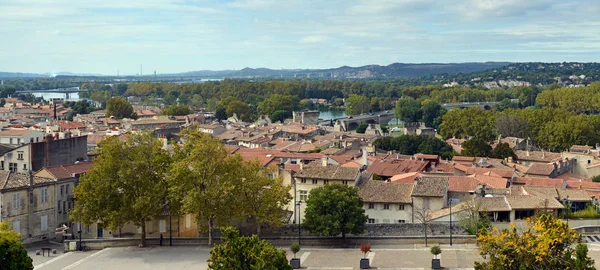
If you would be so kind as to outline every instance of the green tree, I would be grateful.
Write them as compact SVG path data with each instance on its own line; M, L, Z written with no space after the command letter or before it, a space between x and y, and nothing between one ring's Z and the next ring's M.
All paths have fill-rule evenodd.
M168 107L167 107L162 110L161 114L165 115L174 116L183 116L188 115L193 113L193 112L188 106L184 105L172 105Z
M501 112L509 108L517 109L519 107L518 103L512 102L510 99L506 98L505 98L496 105L496 107L497 111Z
M597 176L593 176L592 179L593 182L600 182L600 175L595 175Z
M223 235L221 239L222 243L215 246L210 252L210 256L208 260L209 264L208 268L214 270L246 269L247 270L280 270L293 269L287 260L286 253L284 250L275 248L273 245L264 240L260 240L256 235L249 237L240 236L239 232L235 229L231 227L226 227L221 229Z
M356 129L356 133L364 134L365 133L367 128L368 128L368 124L364 123L361 123Z
M227 119L227 116L226 109L222 107L218 107L215 112L215 118L217 118L219 120L223 120Z
M492 148L489 143L481 139L477 138L473 138L473 139L467 141L463 143L463 151L462 149L461 155L465 156L480 157L488 157L490 156L492 152Z
M81 220L85 224L90 224L100 221L108 228L115 230L130 222L141 228L142 233L141 240L142 247L146 245L146 223L159 215L163 210L163 206L166 201L168 184L164 176L168 170L170 163L170 157L168 152L162 148L163 144L160 140L153 138L149 132L137 134L129 134L125 142L116 137L109 137L100 143L99 153L89 171L81 177L79 185L75 188L74 193L76 201L75 208L69 213L72 220Z
M441 105L434 101L428 100L424 102L421 108L422 112L422 120L426 126L438 129L441 122L443 115L448 111L441 106Z
M350 94L348 98L345 99L345 113L348 115L359 115L370 111L370 99L365 96L358 95L354 94Z
M445 138L450 138L454 137L459 138L470 136L476 137L485 140L491 140L495 137L494 128L494 116L491 111L484 110L478 107L470 107L472 108L450 110L443 116L439 131L440 135Z
M274 123L278 121L282 123L284 123L286 118L288 117L288 112L284 110L276 110L278 111L274 111L270 116L271 121Z
M338 184L329 184L311 190L306 204L306 208L304 226L312 232L328 236L337 236L341 233L342 239L346 239L346 233L359 234L364 231L367 217L363 208L363 202L358 195L357 189L346 185Z
M395 109L395 116L399 119L407 123L420 121L424 113L421 110L421 106L420 101L409 98L402 98L397 101Z
M248 122L252 121L252 111L248 105L242 101L234 100L227 105L226 110L227 116L230 117L234 115L232 114L236 114L242 121Z
M28 255L23 243L21 241L21 235L15 231L10 228L8 222L0 222L0 266L2 266L2 269L11 270L34 269L33 265L32 260Z
M513 223L510 229L500 230L496 228L482 231L476 238L479 245L479 252L486 261L482 262L475 262L475 269L488 269L495 270L506 269L510 270L533 269L595 269L594 262L587 254L587 249L584 244L580 243L581 239L577 232L569 228L568 224L564 223L548 214L544 214L536 220L528 220L527 229L519 234Z
M489 157L501 159L506 159L510 157L511 157L513 161L516 161L518 157L517 156L514 152L513 150L508 143L499 143L492 151Z
M186 143L182 146L175 146L173 155L174 161L169 172L168 178L171 185L169 189L171 201L181 201L182 212L196 214L198 227L202 231L208 232L209 239L208 244L213 245L213 231L216 226L226 225L230 224L231 220L239 216L239 210L237 202L237 193L243 176L240 169L243 165L240 155L230 155L220 141L208 135L195 130L188 129L181 132L183 138Z
M291 115L293 110L297 109L298 103L295 97L290 95L286 95L274 94L262 102L258 106L258 110L261 115L270 115L276 111L282 110L286 112L286 115Z
M113 116L118 119L127 118L137 119L137 116L133 109L132 105L123 98L121 97L116 97L108 100L106 106L106 117Z
M1 98L0 101L0 107L4 107L6 103L6 100L3 98Z
M244 219L249 222L257 225L257 236L261 236L261 229L263 225L267 225L273 228L281 225L284 219L286 212L284 209L291 199L289 192L292 187L288 185L284 186L282 177L269 177L275 174L277 169L275 167L269 168L263 168L261 164L255 161L245 163L241 168L243 177L241 182L239 192L237 192L238 208Z

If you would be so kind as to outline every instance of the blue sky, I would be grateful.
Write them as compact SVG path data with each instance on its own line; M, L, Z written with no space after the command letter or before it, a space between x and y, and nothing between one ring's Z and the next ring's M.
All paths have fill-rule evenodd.
M386 65L395 62L421 63L425 62L536 61L554 62L565 61L595 62L600 60L600 7L595 0L445 0L441 1L427 0L232 0L226 1L186 0L0 0L0 71L25 72L64 72L115 74L120 70L121 75L139 73L139 65L143 64L145 72L170 73L197 70L240 69L246 67L291 68L322 68L376 64Z

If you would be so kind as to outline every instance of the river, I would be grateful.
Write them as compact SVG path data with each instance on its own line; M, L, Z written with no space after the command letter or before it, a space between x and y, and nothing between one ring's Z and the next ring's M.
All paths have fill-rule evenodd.
M347 117L347 116L343 110L327 110L325 111L320 111L319 115L319 119L326 120L336 119L339 118L343 118Z

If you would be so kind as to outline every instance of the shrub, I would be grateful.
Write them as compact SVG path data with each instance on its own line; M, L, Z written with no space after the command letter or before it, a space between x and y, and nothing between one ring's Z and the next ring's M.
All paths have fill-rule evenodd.
M431 253L436 256L442 253L442 251L439 245L437 246L433 246L430 250Z
M599 218L600 216L594 205L590 204L584 209L568 214L569 218Z

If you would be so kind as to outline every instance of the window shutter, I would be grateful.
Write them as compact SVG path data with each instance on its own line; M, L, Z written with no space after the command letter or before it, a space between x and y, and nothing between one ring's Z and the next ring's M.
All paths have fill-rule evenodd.
M25 198L21 198L20 201L20 205L22 210L25 210L26 208L26 202Z

